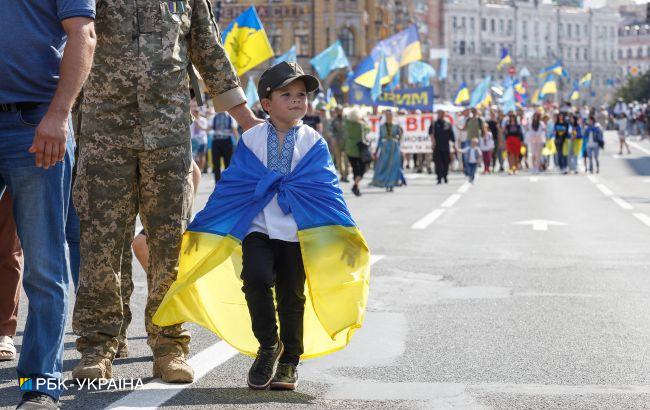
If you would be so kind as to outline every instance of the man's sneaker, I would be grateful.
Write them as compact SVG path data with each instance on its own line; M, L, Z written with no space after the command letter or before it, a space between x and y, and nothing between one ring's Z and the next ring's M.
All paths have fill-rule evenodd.
M49 395L35 391L28 391L23 394L22 399L16 409L27 410L57 410L59 409L57 401Z
M250 388L256 390L263 390L269 387L274 372L274 368L283 352L284 352L284 347L281 341L278 341L275 347L268 349L259 348L256 359L249 371L248 376L247 383Z
M127 358L128 356L129 351L128 347L128 343L127 339L123 339L118 342L118 347L117 352L115 356L115 358Z
M298 384L298 377L297 366L293 364L289 363L279 363L277 367L276 373L271 382L270 387L273 390L295 390Z
M90 380L103 379L112 379L112 363L110 359L98 355L86 354L82 354L82 357L78 364L72 370L72 379L82 380L86 379Z
M171 383L191 383L194 379L194 371L187 361L185 355L179 352L175 352L160 356L154 355L153 372L153 378L161 378L164 382Z

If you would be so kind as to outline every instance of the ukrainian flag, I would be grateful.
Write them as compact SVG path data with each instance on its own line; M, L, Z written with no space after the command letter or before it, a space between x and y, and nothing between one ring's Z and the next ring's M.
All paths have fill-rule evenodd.
M592 77L592 74L593 73L589 72L582 77L580 81L580 86L587 87L589 87Z
M238 76L241 76L261 63L273 57L274 53L268 39L261 22L255 9L252 5L233 21L228 26L222 34L222 40L226 51L232 64L236 69Z
M231 164L218 183L205 208L196 216L183 237L178 275L153 318L155 324L165 326L186 322L194 322L210 330L242 353L254 357L259 345L252 332L250 316L242 288L242 242L249 230L252 220L277 195L278 204L285 214L292 213L298 227L298 235L306 276L305 293L306 299L304 319L304 359L321 356L343 348L348 344L355 330L362 326L369 292L370 254L365 240L352 218L344 201L332 161L324 140L320 139L301 160L292 172L285 176L267 169L240 138Z
M557 92L557 86L554 75L552 74L548 74L541 89L540 94L541 97L551 94L556 94Z
M379 42L373 49L370 56L361 61L354 71L354 82L367 88L372 88L374 84L378 69L382 52L385 59L389 74L380 79L382 85L389 83L399 68L422 59L421 45L416 25L411 25L409 28Z
M539 76L549 75L547 74L553 73L557 75L561 75L568 74L563 68L562 64L560 60L557 60L554 64L545 68L540 71Z
M454 105L460 105L469 102L470 98L470 92L467 86L466 82L462 82L457 91L453 100Z
M503 47L500 61L497 66L497 70L501 70L504 65L508 65L512 64L512 60L508 50L507 48Z
M579 87L579 83L576 81L574 81L572 90L569 95L569 99L572 101L579 100L580 96Z

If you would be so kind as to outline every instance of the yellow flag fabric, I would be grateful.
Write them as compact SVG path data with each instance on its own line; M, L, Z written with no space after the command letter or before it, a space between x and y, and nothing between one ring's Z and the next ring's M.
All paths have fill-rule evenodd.
M222 34L223 43L230 60L237 71L238 76L241 76L261 63L273 57L274 53L261 22L253 6L246 10L231 23Z
M304 321L304 353L300 358L307 359L324 355L344 348L357 328L361 327L368 298L370 269L370 254L366 243L358 228L331 225L302 230L298 233L307 280L305 286L306 299ZM231 236L224 237L210 233L186 231L183 238L178 276L153 318L154 323L164 326L185 322L193 322L210 330L242 353L255 357L259 344L252 332L250 315L241 287L242 254L241 241Z

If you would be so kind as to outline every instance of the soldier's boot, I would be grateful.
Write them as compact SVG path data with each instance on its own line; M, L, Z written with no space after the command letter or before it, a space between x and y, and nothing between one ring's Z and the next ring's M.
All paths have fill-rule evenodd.
M72 378L80 380L87 379L91 380L100 379L112 379L112 363L110 359L96 354L82 354L82 357L78 364L72 369Z
M194 371L187 361L185 355L180 352L169 352L163 355L154 355L153 372L153 378L160 378L164 381L170 383L191 383L194 379Z
M125 338L120 338L118 342L118 347L117 352L115 356L115 358L127 358L129 354L128 344L128 340Z

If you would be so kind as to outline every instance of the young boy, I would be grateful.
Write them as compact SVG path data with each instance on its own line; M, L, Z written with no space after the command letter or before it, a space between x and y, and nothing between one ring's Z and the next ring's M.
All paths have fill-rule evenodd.
M370 256L367 244L347 208L325 140L317 131L301 122L307 110L308 94L319 89L318 79L304 73L296 63L281 62L265 71L258 82L259 99L268 119L243 133L229 167L223 174L204 209L197 214L184 235L178 275L153 318L154 323L165 326L186 322L194 322L206 327L244 354L255 357L246 379L251 389L295 389L298 381L297 366L300 360L325 355L345 347L355 331L362 325L369 290Z
M481 150L478 147L478 138L471 138L470 146L462 149L461 150L467 159L466 168L468 178L470 183L474 182L477 166L481 162L482 156Z

